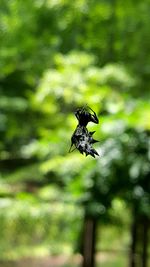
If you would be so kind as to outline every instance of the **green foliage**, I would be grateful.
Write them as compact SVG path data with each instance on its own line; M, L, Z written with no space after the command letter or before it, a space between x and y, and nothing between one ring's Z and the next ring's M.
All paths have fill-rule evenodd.
M150 196L149 180L150 168L149 164L150 156L150 110L149 101L150 71L149 66L150 62L149 49L150 44L149 31L150 18L149 13L149 0L137 1L136 6L133 1L95 1L77 0L54 1L47 0L7 1L1 0L0 33L1 44L0 63L1 70L0 77L0 165L1 169L0 180L0 215L3 231L1 241L3 251L14 245L22 243L25 247L30 242L33 246L37 242L53 243L53 252L60 251L54 239L60 239L67 243L73 243L81 226L81 221L77 226L77 220L82 220L81 205L90 216L98 217L104 222L123 225L130 223L118 208L117 203L125 203L126 214L135 209L137 216L150 216L149 210ZM95 137L101 142L96 146L101 156L97 159L85 158L76 151L69 153L70 139L77 122L73 114L76 108L87 103L98 114L100 121L99 126L89 125L89 129L96 130ZM52 206L49 202L56 201L63 203ZM67 209L62 204L67 202L71 202ZM67 231L68 227L70 231L69 237ZM55 184L58 189L53 190Z
M19 249L22 256L26 256L30 255L30 249L33 250L33 255L35 249L35 253L45 253L55 254L72 252L73 248L68 246L74 241L75 237L75 231L79 231L80 226L78 222L82 217L82 212L80 208L76 212L74 204L66 203L66 204L58 202L62 194L57 188L48 187L50 188L44 188L40 191L39 191L37 196L24 192L16 194L16 199L7 198L5 197L0 203L1 207L1 211L0 215L2 234L0 238L1 250L0 248L1 257L9 259L20 257L17 251ZM68 225L72 225L74 231L68 229ZM20 250L20 246L21 244L22 250ZM37 248L37 252L36 252L35 248ZM62 233L60 236L60 232Z

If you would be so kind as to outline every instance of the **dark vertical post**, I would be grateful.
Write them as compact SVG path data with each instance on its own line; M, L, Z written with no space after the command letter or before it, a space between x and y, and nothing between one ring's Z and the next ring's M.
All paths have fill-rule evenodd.
M97 223L95 218L85 216L84 226L83 241L83 262L82 267L95 267L95 256L96 238L96 229Z
M142 229L143 227L142 231L143 229L142 234L142 260L141 258L142 267L147 267L148 265L148 234L149 222L147 217L144 217L143 220Z
M133 220L131 227L131 245L130 254L130 258L129 267L136 267L136 252L137 236L137 226L138 228L137 224L136 217L134 217Z

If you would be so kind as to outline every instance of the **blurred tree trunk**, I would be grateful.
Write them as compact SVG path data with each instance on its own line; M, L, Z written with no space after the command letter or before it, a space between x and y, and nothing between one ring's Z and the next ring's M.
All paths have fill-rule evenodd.
M129 267L136 267L136 251L137 239L138 225L137 221L136 216L134 216L133 221L131 227L131 245L130 254L129 263Z
M84 223L83 240L83 262L82 267L95 267L95 256L96 240L96 236L97 220L94 218L85 216Z
M143 219L142 228L143 232L142 230L142 252L141 259L142 267L148 267L148 237L149 225L149 221L147 217L144 217Z

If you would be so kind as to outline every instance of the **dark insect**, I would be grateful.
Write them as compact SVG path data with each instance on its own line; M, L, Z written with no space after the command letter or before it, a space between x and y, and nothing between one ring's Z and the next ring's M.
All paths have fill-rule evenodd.
M94 137L92 137L95 132L96 131L90 132L88 132L88 130L86 127L89 121L90 122L99 123L98 119L95 112L90 108L86 106L86 109L85 107L77 109L75 113L75 115L77 118L79 123L78 124L71 138L71 146L69 152L70 152L74 151L74 149L78 149L82 155L84 152L86 156L90 155L93 157L95 157L95 155L99 155L98 152L91 146L95 143L99 141L96 140L92 138ZM71 149L73 145L76 147L71 151ZM88 112L91 111L92 111L92 113Z

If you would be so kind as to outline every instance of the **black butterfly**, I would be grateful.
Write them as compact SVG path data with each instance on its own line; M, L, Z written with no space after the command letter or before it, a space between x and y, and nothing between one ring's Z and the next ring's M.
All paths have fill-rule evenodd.
M87 107L78 108L75 112L75 116L76 116L78 120L78 124L71 138L71 146L69 152L70 152L74 151L74 149L78 149L82 154L85 153L87 157L88 155L92 155L90 156L95 157L95 155L99 155L98 152L91 146L95 143L99 141L96 140L92 138L94 137L92 137L95 132L88 132L88 130L86 127L88 123L89 122L93 122L97 124L99 123L99 121L96 114L90 107L86 106ZM76 147L71 151L71 149L73 145ZM92 113L90 112L91 110L92 112Z

